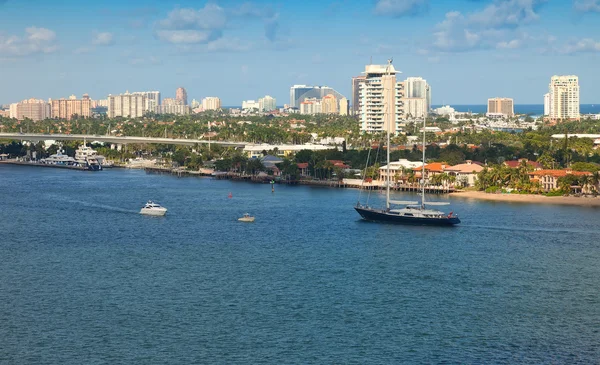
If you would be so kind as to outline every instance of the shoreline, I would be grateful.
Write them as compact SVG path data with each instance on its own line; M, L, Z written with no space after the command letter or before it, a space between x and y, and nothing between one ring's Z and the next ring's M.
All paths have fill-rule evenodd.
M463 191L461 192L455 192L450 194L450 197L455 198L459 198L480 200L513 203L538 204L564 205L577 206L600 207L600 197L576 197L570 196L566 197L562 196L553 197L549 197L541 195L527 194L492 194L479 191Z

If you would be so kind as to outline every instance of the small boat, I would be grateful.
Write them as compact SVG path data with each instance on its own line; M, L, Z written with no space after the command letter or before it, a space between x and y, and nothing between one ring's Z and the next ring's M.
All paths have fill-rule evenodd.
M150 200L145 204L145 206L140 210L140 214L146 215L157 216L163 216L167 213L167 209L154 202Z
M244 217L239 218L238 221L245 222L254 222L255 218L255 217L249 215L249 213L246 213L242 216Z

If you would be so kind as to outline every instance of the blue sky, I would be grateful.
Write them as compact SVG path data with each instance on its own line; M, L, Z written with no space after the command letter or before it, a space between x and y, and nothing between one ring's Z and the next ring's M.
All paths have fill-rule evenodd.
M555 74L575 74L580 77L581 103L600 103L600 0L403 0L239 1L235 0L201 1L138 0L89 2L74 1L0 0L0 104L15 102L27 98L56 98L89 93L94 100L127 91L161 90L163 97L173 97L178 86L186 87L190 99L218 95L225 105L241 105L242 100L258 98L266 94L276 97L279 105L289 102L289 87L294 84L327 85L350 97L352 75L359 75L372 56L373 63L385 63L387 58L394 57L394 66L406 76L423 76L431 84L433 104L485 104L489 96L513 97L516 104L541 104L551 76Z

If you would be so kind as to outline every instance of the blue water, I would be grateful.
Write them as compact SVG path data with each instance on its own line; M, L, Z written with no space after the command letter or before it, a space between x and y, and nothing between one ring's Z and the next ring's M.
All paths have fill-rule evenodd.
M203 363L244 364L518 363L598 363L600 356L600 245L598 234L599 209L453 200L451 208L464 222L456 228L410 227L361 222L352 208L358 191L276 185L274 194L266 185L145 174L141 171L115 170L92 173L76 171L0 166L0 364L180 364ZM146 199L155 199L170 209L166 217L147 217L136 214ZM245 211L258 217L253 225L236 222ZM384 196L374 193L372 203Z
M516 114L527 114L536 116L543 115L544 111L544 104L514 104L514 110ZM487 113L487 105L451 105L456 111L463 112L471 112L476 114ZM580 104L580 114L600 114L600 103L598 104ZM443 105L435 105L431 108L437 108Z

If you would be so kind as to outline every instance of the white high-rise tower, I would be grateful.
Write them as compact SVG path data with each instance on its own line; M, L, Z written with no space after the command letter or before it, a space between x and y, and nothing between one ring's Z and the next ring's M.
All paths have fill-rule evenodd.
M574 75L560 76L554 75L551 79L549 87L549 98L550 104L549 117L556 120L560 119L579 120L580 118L579 90L578 77Z

